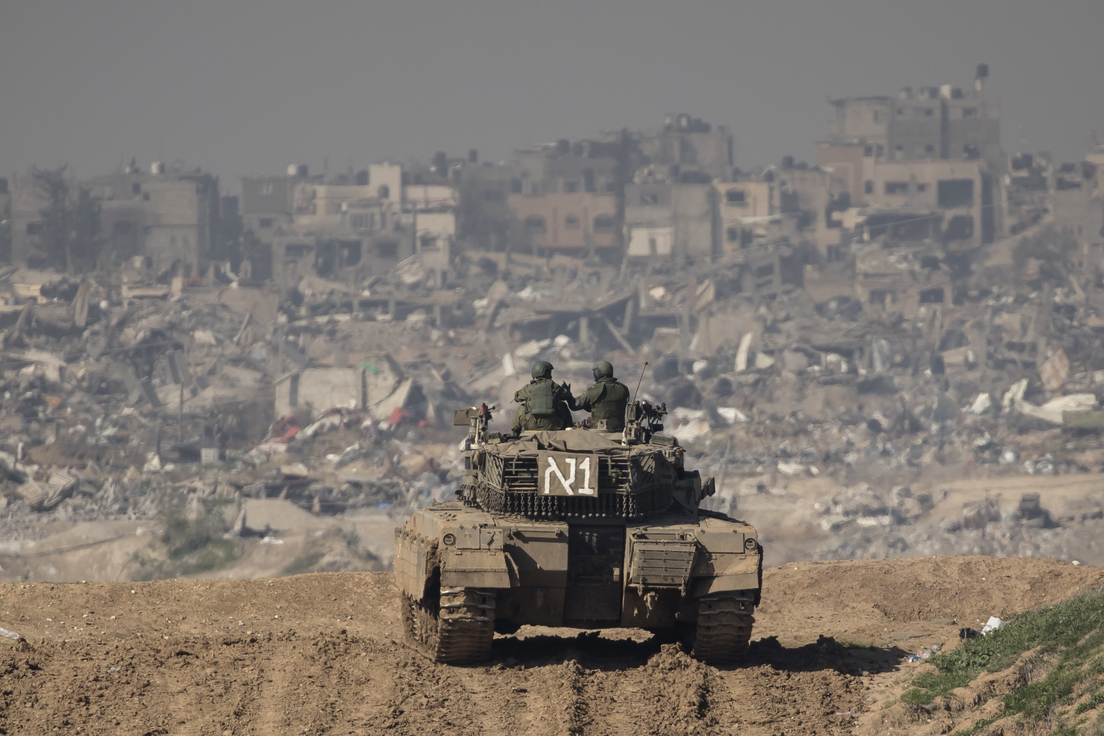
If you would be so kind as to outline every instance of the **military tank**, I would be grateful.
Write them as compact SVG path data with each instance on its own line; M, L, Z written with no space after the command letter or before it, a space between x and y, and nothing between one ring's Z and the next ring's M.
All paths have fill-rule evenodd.
M524 624L587 629L633 627L680 635L700 661L728 665L746 655L761 591L763 551L753 526L699 507L714 491L714 481L684 467L684 450L674 437L662 434L665 407L634 401L628 407L626 429L618 434L589 429L521 433L521 437L490 431L493 406L458 410L453 423L470 427L464 446L465 474L455 500L417 511L396 534L394 568L406 638L440 663L475 664L490 657L494 633L511 634Z

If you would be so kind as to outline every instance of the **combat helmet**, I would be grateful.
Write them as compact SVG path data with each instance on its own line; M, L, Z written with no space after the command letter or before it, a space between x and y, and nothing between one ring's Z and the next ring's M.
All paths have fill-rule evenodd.
M609 361L601 360L594 363L593 368L593 376L596 381L604 377L613 378L613 366Z
M554 367L549 361L539 361L533 364L531 374L534 379L539 378L551 378Z

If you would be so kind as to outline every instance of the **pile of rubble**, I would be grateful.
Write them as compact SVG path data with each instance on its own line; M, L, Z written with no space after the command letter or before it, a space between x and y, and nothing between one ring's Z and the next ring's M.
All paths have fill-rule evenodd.
M262 288L231 288L223 284L183 286L112 284L90 276L77 282L55 273L10 269L0 270L0 413L0 502L13 530L48 519L70 521L110 518L153 518L163 510L163 491L206 478L243 497L284 497L323 514L359 507L406 509L446 497L458 482L459 454L445 436L452 409L470 400L449 377L448 360L411 359L401 365L385 350L352 345L401 347L418 320L407 317L401 328L362 312L356 321L318 312L334 295L305 288L283 296ZM414 329L417 345L434 338Z
M804 277L766 294L746 290L740 263L724 259L679 270L654 264L643 269L568 258L468 252L456 257L444 286L423 276L416 259L358 284L305 277L280 289L209 277L158 285L131 273L73 278L43 271L0 269L0 498L13 533L45 520L156 516L164 489L220 487L219 493L248 498L285 498L319 515L385 508L397 514L450 496L463 474L452 410L483 401L503 412L536 358L554 361L557 378L584 389L594 359L607 358L634 392L669 409L667 430L687 448L690 464L719 479L715 507L738 514L746 501L793 480L827 478L855 492L846 500L824 499L815 526L836 545L815 555L869 556L903 550L1023 552L1054 527L1014 525L1002 510L991 521L936 527L920 525L925 494L903 494L941 468L957 474L1056 475L1103 471L1104 391L1104 293L1095 282L1054 265L1035 270L929 254L909 256L880 244L856 245L850 270L806 264ZM1013 531L973 539L991 523Z

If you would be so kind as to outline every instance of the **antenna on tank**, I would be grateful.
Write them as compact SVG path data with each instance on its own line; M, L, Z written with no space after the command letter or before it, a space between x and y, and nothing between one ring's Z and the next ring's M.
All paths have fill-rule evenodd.
M636 389L634 392L633 401L631 402L635 404L644 373L649 363L645 361L644 365L643 365Z

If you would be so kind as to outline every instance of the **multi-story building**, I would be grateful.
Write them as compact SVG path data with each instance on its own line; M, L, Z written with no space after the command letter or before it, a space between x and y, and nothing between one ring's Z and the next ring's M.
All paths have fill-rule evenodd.
M888 232L892 238L951 241L959 245L981 245L1004 233L1005 197L1000 175L1006 168L999 135L999 103L983 91L989 67L979 64L973 89L967 91L948 85L921 88L917 94L907 87L897 97L881 96L832 99L836 112L826 139L817 145L817 165L830 172L840 191L831 197L837 203L839 193L847 192L847 204L858 209L859 219L867 225L866 234Z
M398 164L380 163L371 165L365 170L326 181L301 177L291 187L291 206L285 210L288 219L259 236L271 249L272 277L282 284L291 284L299 276L310 273L325 277L339 278L353 270L363 276L387 271L412 255L422 255L422 268L438 283L449 263L457 231L458 190L444 178L432 173L406 172Z
M1002 171L1005 158L1000 146L999 121L999 101L984 94L984 83L988 75L988 67L982 63L977 70L974 88L968 91L949 85L920 88L916 95L911 88L904 88L897 97L884 96L852 97L831 100L837 115L829 125L828 137L821 146L862 146L862 156L879 161L942 159L984 159L993 171ZM818 163L824 163L818 155Z
M225 258L220 239L220 203L218 178L201 172L166 172L162 164L155 162L147 173L132 166L119 173L74 182L70 189L73 196L83 187L99 202L101 211L100 237L105 240L100 259L124 259L140 256L145 258L147 267L157 274L170 270L182 276L196 275L205 270L209 261ZM13 192L12 221L12 262L23 265L49 266L48 259L39 249L38 236L42 228L42 211L47 204L31 174L16 176Z

